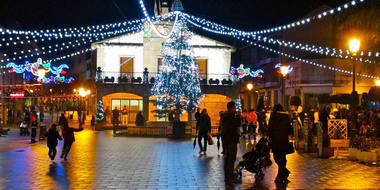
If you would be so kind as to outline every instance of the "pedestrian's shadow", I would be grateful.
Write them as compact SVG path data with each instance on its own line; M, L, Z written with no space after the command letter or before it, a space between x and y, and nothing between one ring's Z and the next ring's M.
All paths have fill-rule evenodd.
M64 189L68 189L70 186L70 182L67 176L66 169L59 164L51 164L49 167L49 172L46 174L49 176L54 180Z

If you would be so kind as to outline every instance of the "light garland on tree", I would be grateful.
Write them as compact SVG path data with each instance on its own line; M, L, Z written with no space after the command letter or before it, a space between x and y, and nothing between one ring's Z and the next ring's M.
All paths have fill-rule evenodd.
M200 104L202 95L200 84L200 80L199 71L194 58L191 54L191 48L189 41L191 38L192 34L188 29L183 19L179 19L174 26L174 32L172 32L170 36L163 44L162 55L163 53L163 61L158 73L157 78L151 90L152 91L152 95L156 97L157 110L158 116L163 115L169 111L174 107L177 112L182 112L184 108L189 112L193 111Z

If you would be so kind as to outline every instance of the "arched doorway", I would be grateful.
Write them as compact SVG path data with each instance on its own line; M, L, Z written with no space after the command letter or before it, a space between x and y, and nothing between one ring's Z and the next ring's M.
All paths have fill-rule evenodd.
M124 111L124 114L120 113L119 120L120 121L124 124L133 124L135 123L136 115L138 112L143 111L143 97L130 93L111 93L113 94L109 94L102 97L103 102L103 106L106 114L106 120L107 124L111 124L111 115L112 111L116 108L119 110L127 110L127 114L126 115Z
M155 96L151 96L150 98L149 96L149 121L168 121L168 119L167 117L163 118L158 118L155 113L154 111L158 109L157 108L155 104L156 98ZM183 121L188 121L188 113L185 111L183 111L181 115L181 116L180 120Z
M224 111L228 110L227 109L226 107L227 103L231 101L231 98L228 97L223 95L217 94L206 94L204 98L202 98L202 101L200 105L199 104L199 108L203 109L206 108L210 117L212 126L218 126L220 117L219 116L219 112Z

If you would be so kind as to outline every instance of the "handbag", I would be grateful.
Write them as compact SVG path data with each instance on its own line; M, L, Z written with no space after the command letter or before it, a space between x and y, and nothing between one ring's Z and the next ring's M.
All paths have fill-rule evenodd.
M208 136L207 140L209 145L213 145L214 144L211 134L208 134Z
M286 152L286 154L291 154L295 152L294 145L293 147L293 142L289 142L288 145Z

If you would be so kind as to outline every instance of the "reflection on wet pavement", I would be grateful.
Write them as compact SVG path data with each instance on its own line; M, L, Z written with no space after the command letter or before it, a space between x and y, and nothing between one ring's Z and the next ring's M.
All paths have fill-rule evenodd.
M0 189L225 189L223 167L223 156L219 154L216 146L208 147L208 156L199 156L197 147L193 149L192 140L179 141L169 140L165 138L114 137L108 132L97 132L89 130L76 133L76 141L72 147L68 161L64 162L60 157L62 142L60 142L55 164L53 166L47 155L48 150L45 143L41 143L31 146L27 146L0 153ZM380 171L379 167L368 166L353 162L342 160L316 159L309 155L292 154L288 156L288 167L292 173L289 178L291 182L284 188L306 189L329 188L377 188L380 183ZM273 183L278 167L274 164L266 170L266 176L262 182L255 184L254 174L243 172L243 183L235 186L234 189L270 189L281 188ZM253 146L243 141L239 145L239 156L246 151L244 150ZM238 161L242 158L238 156Z

